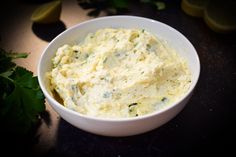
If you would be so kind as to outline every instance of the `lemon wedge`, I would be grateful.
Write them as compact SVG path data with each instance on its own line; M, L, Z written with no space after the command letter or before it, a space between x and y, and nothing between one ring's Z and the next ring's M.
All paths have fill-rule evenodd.
M182 10L187 14L191 16L198 17L203 17L204 9L206 5L208 2L208 0L182 0L181 5Z
M60 0L56 0L58 1L54 1L43 4L37 8L36 9L33 13L31 17L31 21L35 22L36 23L44 23L42 24L53 23L59 21L61 12L62 4Z
M213 31L221 33L226 33L231 32L236 30L236 1L232 0L223 1L217 0L213 1L210 1L207 5L204 11L204 19L206 23Z

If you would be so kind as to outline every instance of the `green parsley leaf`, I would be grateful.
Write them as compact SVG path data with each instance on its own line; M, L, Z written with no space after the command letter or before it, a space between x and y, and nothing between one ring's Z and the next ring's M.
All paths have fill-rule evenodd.
M11 61L14 59L21 58L25 58L29 55L26 53L20 53L6 52L4 49L0 48L0 62L1 64L0 69L0 73L4 72L16 66L17 65L13 62Z
M140 0L141 3L149 3L153 0Z
M154 2L155 6L156 4L157 10L164 10L166 7L165 3L160 1Z
M10 61L13 59L9 56L7 56L7 52L4 52L6 51L0 48L0 62L1 64L0 69L0 73L5 72L10 69L16 66L16 64Z
M114 8L118 8L123 9L128 7L128 0L111 0L111 4Z
M24 53L23 54L9 53L1 49L0 54L0 64L5 63L3 67L0 72L0 88L4 90L0 94L1 105L0 106L0 121L4 129L20 134L22 133L25 134L30 131L31 128L39 122L40 118L40 114L45 110L44 97L42 92L39 86L38 81L36 76L33 76L33 73L17 65L10 60L14 59L19 58L24 58L28 55Z

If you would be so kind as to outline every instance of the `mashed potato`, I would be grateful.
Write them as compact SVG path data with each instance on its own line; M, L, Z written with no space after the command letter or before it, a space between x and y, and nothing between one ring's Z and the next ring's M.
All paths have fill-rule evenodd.
M51 91L56 91L63 101L64 105L68 108L83 114L91 116L107 118L117 118L141 116L158 110L169 105L178 100L188 91L191 83L191 74L188 68L186 61L179 56L174 50L169 47L162 41L147 31L140 29L119 29L105 28L94 33L88 34L84 41L76 45L64 45L58 49L55 56L52 60L53 67L51 72L47 72L47 77L50 81L50 87Z

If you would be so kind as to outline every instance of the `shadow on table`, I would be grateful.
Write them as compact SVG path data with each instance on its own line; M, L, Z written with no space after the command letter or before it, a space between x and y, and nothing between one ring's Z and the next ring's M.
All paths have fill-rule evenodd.
M166 136L162 129L157 130L144 134L135 136L125 137L107 137L95 135L76 128L68 123L62 119L60 119L59 126L57 134L58 135L57 140L57 145L48 152L47 156L65 156L72 157L81 156L85 157L90 156L106 156L113 157L111 156L117 157L122 156L141 156L160 155L163 151L159 148L154 146L155 141L162 141L162 139L158 139L163 135Z
M26 157L31 156L32 152L30 151L33 150L34 146L38 144L40 142L40 138L41 134L38 133L38 131L44 121L49 128L51 124L51 119L50 115L48 111L44 111L41 115L42 119L32 126L30 130L26 133L20 132L14 130L17 130L17 126L7 125L5 125L1 123L0 135L0 139L1 153L3 154L7 154L10 156L14 156L16 153L18 156L22 156ZM11 126L10 127L10 128L7 127Z
M65 24L61 21L51 24L41 24L33 23L32 28L33 33L38 37L43 40L50 42L53 39L59 34L65 30L66 28Z
M76 157L80 156L84 157L91 156L97 157L98 156L117 157L158 156L179 156L183 157L188 156L200 156L220 154L226 154L232 152L232 146L229 142L234 132L229 130L230 126L226 122L214 124L214 121L209 120L209 112L207 112L205 116L200 110L201 116L197 113L196 118L193 112L198 111L201 107L198 103L198 99L193 98L183 111L177 116L169 122L155 130L139 135L127 137L108 137L95 135L79 129L71 125L63 119L60 118L57 133L57 143L44 155L50 157L58 156L65 157Z
M57 142L55 147L51 148L46 156L54 157L53 156L71 157L84 156L82 157L93 156L109 156L119 157L146 156L179 156L177 155L185 156L194 155L197 151L201 156L205 149L201 149L205 146L199 144L205 143L193 129L190 130L186 125L184 127L180 127L184 117L185 116L181 115L176 118L170 122L161 127L150 132L139 135L127 137L107 137L95 135L81 130L76 128L68 123L62 119L60 119L59 124L57 135Z

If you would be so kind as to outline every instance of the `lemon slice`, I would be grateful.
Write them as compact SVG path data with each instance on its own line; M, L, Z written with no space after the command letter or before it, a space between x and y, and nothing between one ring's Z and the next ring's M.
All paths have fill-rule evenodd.
M181 5L182 10L187 14L191 16L198 17L203 17L204 9L206 5L208 2L208 0L182 0Z
M54 1L46 3L38 7L33 13L31 17L31 21L35 22L36 23L53 23L59 21L61 12L62 5L61 1L57 0L58 1Z
M208 3L204 12L204 19L207 25L214 31L221 33L226 33L231 32L236 30L236 1L232 0L228 0L224 1L216 0L214 1L210 1L209 4Z

